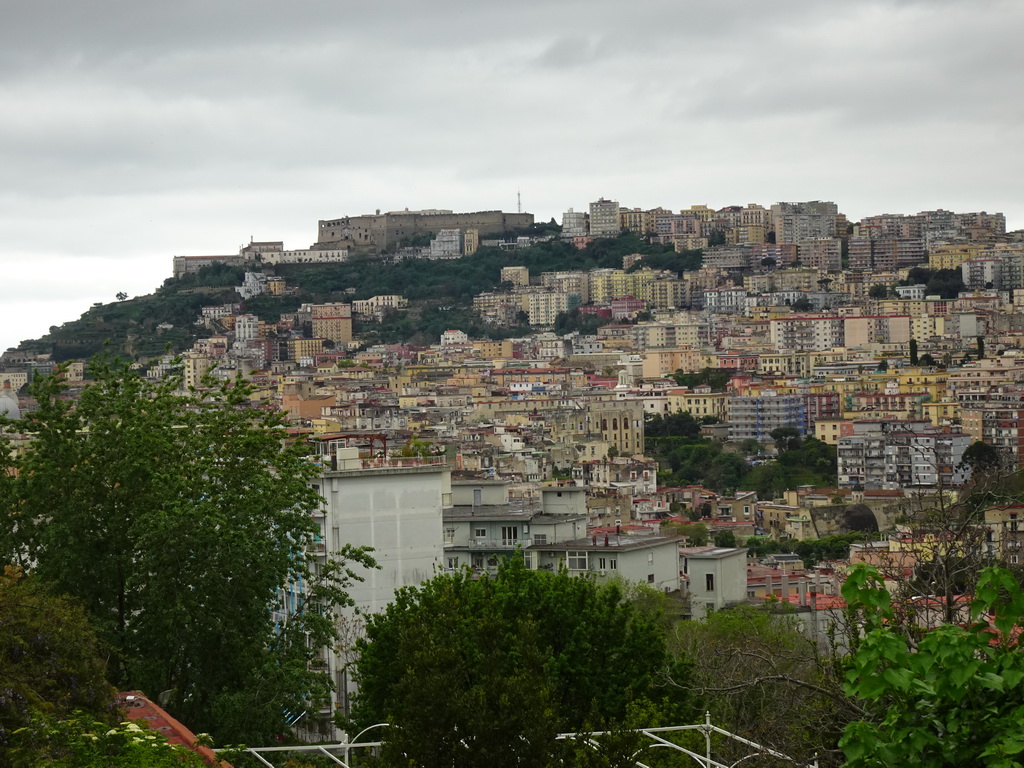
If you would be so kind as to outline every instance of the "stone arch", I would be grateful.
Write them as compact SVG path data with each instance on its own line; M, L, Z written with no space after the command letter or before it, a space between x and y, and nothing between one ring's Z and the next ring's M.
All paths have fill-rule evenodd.
M845 508L842 515L841 526L844 533L855 532L878 532L880 528L875 512L868 506L864 504L854 504Z

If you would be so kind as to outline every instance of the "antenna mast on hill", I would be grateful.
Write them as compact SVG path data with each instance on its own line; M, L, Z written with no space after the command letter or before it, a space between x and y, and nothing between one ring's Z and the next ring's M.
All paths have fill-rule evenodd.
M517 188L517 213L522 213L521 200L521 194L519 190Z

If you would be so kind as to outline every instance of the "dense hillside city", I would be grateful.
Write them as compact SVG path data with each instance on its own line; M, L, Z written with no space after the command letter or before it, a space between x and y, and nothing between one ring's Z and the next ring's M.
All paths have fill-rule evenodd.
M749 742L715 741L726 765L754 749L821 765L891 765L902 746L970 755L972 741L942 740L959 708L985 710L983 747L1014 754L1009 712L1019 704L1015 619L1021 600L1024 478L1024 231L1007 231L1003 214L938 210L848 220L834 201L642 210L602 198L546 224L523 212L398 211L320 220L310 246L289 251L281 241L253 241L232 254L172 256L170 277L153 294L106 303L0 356L0 437L6 446L0 500L11 512L0 545L8 568L0 600L43 599L29 577L36 573L74 599L50 597L86 640L114 650L105 677L223 744L342 743L373 727L377 765L593 764L569 733L610 732L634 752L642 728L697 724L705 716ZM925 664L928 655L962 653L980 682L932 679L956 671ZM0 744L31 724L0 698ZM933 708L917 722L900 703L916 696ZM674 744L689 749L696 732L678 731ZM97 709L95 692L67 710ZM497 724L521 737L513 750ZM644 764L676 765L666 753ZM22 692L19 712L39 702Z

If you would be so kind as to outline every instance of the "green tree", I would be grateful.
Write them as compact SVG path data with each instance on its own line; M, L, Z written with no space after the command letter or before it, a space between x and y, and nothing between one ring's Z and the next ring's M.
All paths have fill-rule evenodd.
M689 523L667 523L661 527L662 533L666 535L678 535L687 537L689 546L704 546L708 544L709 540L709 531L707 525L697 522Z
M998 471L1004 466L1004 460L998 449L988 443L978 440L966 448L961 459L962 463L970 468L973 477L977 480L979 476Z
M802 443L802 436L799 430L795 427L790 427L779 427L772 430L769 435L776 444L777 449L780 454L789 451L799 449Z
M730 530L724 530L714 533L714 543L716 547L726 547L731 548L737 546L737 540L734 532Z
M343 564L314 574L308 548L320 531L314 517L320 498L309 482L320 472L299 444L290 444L279 414L250 406L250 388L240 383L213 383L199 392L183 393L179 376L151 383L123 363L96 358L89 367L94 379L75 402L66 398L60 377L40 377L31 389L40 406L18 425L34 438L18 462L18 475L12 481L15 558L30 572L82 601L102 639L116 651L109 670L113 683L155 694L170 691L168 709L195 730L211 732L221 741L264 741L285 730L285 712L319 707L331 688L325 673L308 670L308 660L333 637L332 611L348 599L343 589L356 574ZM277 625L271 614L291 584L306 584L305 595L284 628ZM373 565L364 551L348 551L341 556L361 565Z
M869 290L868 294L871 299L885 299L888 294L888 289L885 285L879 284L873 284Z
M495 576L477 579L468 571L439 575L419 586L403 588L385 610L368 618L365 638L359 641L355 675L359 688L353 711L353 729L384 721L396 726L385 730L385 757L406 764L429 765L549 766L556 733L582 729L589 723L623 720L632 701L652 701L669 717L689 718L696 714L690 697L678 689L661 688L662 676L672 671L685 677L685 666L671 660L660 620L627 602L618 584L598 585L587 579L527 569L521 557L509 558Z
M680 623L674 637L679 653L694 660L691 685L704 699L717 725L794 757L796 764L803 765L835 748L844 727L860 710L845 697L833 660L802 632L794 614L787 612L785 607L743 605L711 613L702 620ZM748 750L715 755L720 761L729 764L747 754Z
M903 764L934 768L971 765L1010 768L1020 766L1024 747L1024 730L1020 714L1024 711L1024 658L1017 638L1024 616L1024 592L1010 572L991 568L982 571L971 607L969 624L945 624L926 632L906 633L897 619L890 596L876 570L861 566L855 568L843 586L843 595L864 632L857 643L846 676L845 690L865 710L864 715L848 725L840 742L850 768Z
M909 362L911 366L918 366L919 362L918 351L918 344L917 340L912 338L909 343Z
M707 367L701 371L694 373L686 373L679 369L672 376L678 385L693 388L699 386L708 386L715 392L725 391L732 375L728 369L715 369Z
M941 269L931 274L926 285L926 291L928 295L938 295L946 300L956 298L965 287L962 278L962 273L960 269Z
M69 717L76 711L109 725L115 723L117 714L116 693L105 677L106 650L97 638L80 606L68 598L54 595L34 579L22 577L17 569L9 567L0 578L0 766L9 765L4 756L13 746L14 734L36 721L50 723Z
M93 720L79 711L70 716L59 720L35 718L32 723L15 734L10 750L10 764L18 768L43 765L53 768L205 768L209 765L202 757L183 746L170 744L163 734L135 722L124 722L112 726L109 722Z

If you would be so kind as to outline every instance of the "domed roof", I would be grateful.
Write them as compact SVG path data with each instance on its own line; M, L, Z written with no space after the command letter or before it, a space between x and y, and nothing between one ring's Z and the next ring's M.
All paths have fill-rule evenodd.
M4 381L2 390L0 388L0 417L4 417L17 420L21 418L21 413L19 404L17 398L10 385L10 381Z

